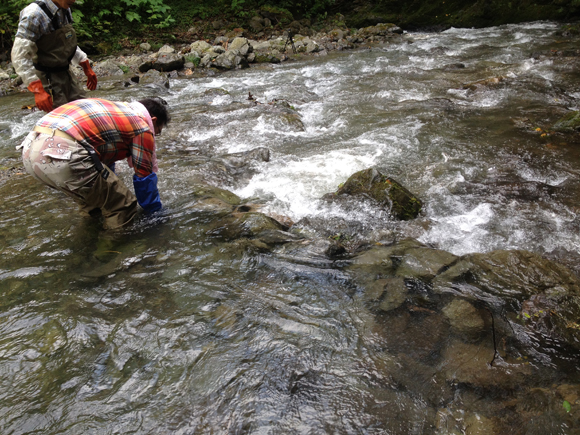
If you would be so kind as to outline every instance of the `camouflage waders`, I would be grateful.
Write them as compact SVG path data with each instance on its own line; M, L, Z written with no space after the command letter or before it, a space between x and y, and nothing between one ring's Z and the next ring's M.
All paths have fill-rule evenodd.
M131 222L137 212L138 206L136 197L109 168L103 167L109 173L106 179L98 172L93 161L85 148L71 138L66 138L32 131L26 138L22 145L22 155L24 167L28 173L43 183L66 194L78 203L82 214L87 215L100 209L104 222L104 229L112 229L120 227Z
M79 99L85 98L86 94L74 75L70 70L70 63L75 54L77 46L77 40L75 31L71 23L61 26L57 16L50 16L53 14L49 15L56 30L50 34L44 35L35 42L38 48L38 59L34 66L37 70L37 73L46 91L52 95L54 108L58 107L68 102ZM46 14L48 9L43 8Z

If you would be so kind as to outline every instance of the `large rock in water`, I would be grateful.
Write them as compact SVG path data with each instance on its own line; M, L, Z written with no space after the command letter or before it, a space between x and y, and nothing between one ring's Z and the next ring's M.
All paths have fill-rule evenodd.
M422 207L422 202L409 191L399 183L393 179L384 175L376 169L370 168L353 174L335 193L327 195L323 198L332 200L333 198L345 195L369 197L373 199L377 202L384 208L390 211L394 217L400 220L408 220L416 218L420 212Z
M513 325L503 332L510 336L516 327L526 335L520 333L518 337L529 335L534 338L529 342L540 343L547 348L562 343L580 350L580 281L569 269L557 263L545 259L537 254L525 251L498 250L487 253L465 255L436 277L432 282L434 292L441 294L449 293L461 296L469 301L481 301L507 318Z
M161 53L155 61L148 61L139 66L139 72L145 73L152 69L162 72L168 72L181 69L183 68L185 63L185 59L182 55L174 53Z
M574 131L580 131L580 111L573 111L565 115L563 118L562 118L553 126L554 130L566 132L567 131L571 132Z

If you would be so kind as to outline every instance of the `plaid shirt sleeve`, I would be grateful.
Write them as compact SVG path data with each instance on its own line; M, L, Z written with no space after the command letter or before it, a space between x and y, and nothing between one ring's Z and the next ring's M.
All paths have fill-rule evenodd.
M131 148L132 152L131 155L134 168L136 175L142 178L150 175L153 171L153 165L152 161L155 150L155 139L154 135L150 130L134 137Z

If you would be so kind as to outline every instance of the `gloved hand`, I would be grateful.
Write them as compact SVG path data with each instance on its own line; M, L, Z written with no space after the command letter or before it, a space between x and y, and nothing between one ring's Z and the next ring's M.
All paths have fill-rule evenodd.
M84 61L79 63L79 64L83 69L84 72L87 77L87 88L92 91L96 89L97 85L97 77L91 67L88 59Z
M136 175L133 175L133 183L136 197L140 206L145 210L146 214L150 214L161 209L162 207L157 187L157 176L154 172L149 175L141 178Z
M41 80L37 80L30 83L28 87L29 91L33 92L34 94L36 106L40 109L46 112L49 112L53 110L53 102L52 98L46 91L43 87Z

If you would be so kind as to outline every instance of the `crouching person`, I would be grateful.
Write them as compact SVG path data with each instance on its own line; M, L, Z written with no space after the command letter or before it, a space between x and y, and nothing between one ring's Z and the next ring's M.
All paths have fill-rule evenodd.
M147 214L160 210L162 206L157 187L157 165L155 139L170 120L166 102L159 98L150 98L135 102L114 102L102 99L83 99L64 104L41 118L22 144L22 157L26 171L41 182L66 194L79 204L81 213L89 215L102 214L105 229L119 228L131 222L137 213L139 204ZM125 158L135 172L133 176L134 195L114 173L114 163Z

